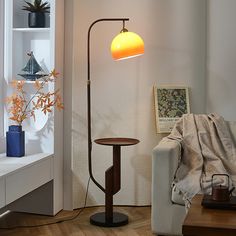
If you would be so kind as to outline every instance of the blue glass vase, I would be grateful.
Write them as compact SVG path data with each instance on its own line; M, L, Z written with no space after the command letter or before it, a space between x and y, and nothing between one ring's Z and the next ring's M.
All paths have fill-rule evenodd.
M6 133L6 150L7 156L12 157L21 157L25 155L25 133L26 132L22 131L22 126L18 125L12 125L8 127L10 128L9 129Z

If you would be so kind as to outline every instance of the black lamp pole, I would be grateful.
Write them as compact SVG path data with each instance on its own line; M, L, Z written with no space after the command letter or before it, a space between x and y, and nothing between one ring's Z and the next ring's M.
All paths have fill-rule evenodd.
M91 127L91 96L90 89L91 85L90 74L90 36L91 30L94 25L99 22L106 21L123 21L123 28L121 32L125 34L129 32L125 28L125 21L130 20L127 18L104 18L94 21L90 26L88 32L87 50L88 66L87 94L87 110L88 132L88 161L89 173L90 177L95 184L105 193L105 212L100 212L95 214L90 217L90 223L98 226L109 227L116 227L128 224L128 216L122 213L117 212L113 212L113 195L119 191L121 187L121 178L120 174L121 164L121 146L128 146L137 144L140 140L129 138L105 138L93 140L98 144L103 145L113 146L113 165L105 171L105 188L97 182L93 175L92 170L92 150ZM127 56L123 56L122 58L127 58Z
M129 18L103 18L95 21L91 24L88 30L87 41L87 70L88 68L87 75L87 112L88 132L88 162L89 174L93 182L105 193L105 188L98 183L94 177L92 171L92 148L91 129L91 96L90 89L91 85L90 74L90 38L91 30L94 25L99 22L106 21L119 21L123 22L123 29L124 27L124 22L129 20Z

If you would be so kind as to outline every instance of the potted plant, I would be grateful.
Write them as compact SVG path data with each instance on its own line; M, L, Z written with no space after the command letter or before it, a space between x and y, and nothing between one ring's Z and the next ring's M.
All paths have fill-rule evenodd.
M35 114L35 110L41 110L45 114L52 112L52 107L56 106L55 107L59 110L63 109L63 105L61 97L58 89L54 92L44 92L44 86L49 82L54 82L57 78L58 74L54 69L49 75L45 76L40 79L35 81L34 85L35 91L31 97L31 98L27 100L26 92L24 88L25 81L21 81L15 80L10 83L15 91L12 95L6 98L6 102L8 107L8 111L10 115L9 119L15 122L17 124L9 126L9 130L7 133L7 141L6 139L7 147L7 156L21 157L25 155L24 131L22 131L22 123L25 119L30 118L36 119Z
M28 26L32 28L46 27L45 26L45 13L49 13L50 11L49 12L50 7L48 2L42 2L42 0L34 0L34 2L32 3L26 1L24 2L28 5L24 6L23 6L22 10L29 11L28 18Z

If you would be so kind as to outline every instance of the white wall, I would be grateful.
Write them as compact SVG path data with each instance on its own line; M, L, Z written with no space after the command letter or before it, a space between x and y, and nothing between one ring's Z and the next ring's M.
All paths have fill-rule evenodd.
M114 198L114 204L130 204L141 205L150 204L151 188L151 151L160 139L161 135L156 135L153 99L152 89L155 83L159 85L164 84L185 85L190 87L191 110L196 113L205 112L205 88L204 84L205 64L205 0L119 0L101 1L91 0L71 0L65 2L66 23L65 21L66 34L65 49L66 61L64 90L65 94L65 145L66 155L65 169L68 177L64 183L69 185L67 191L73 191L73 208L83 206L85 188L88 179L87 160L87 132L86 109L86 98L87 60L86 53L87 31L90 24L98 18L113 17L129 17L130 21L126 25L129 30L136 32L143 37L145 44L145 55L134 59L116 62L112 61L109 51L109 46L112 39L121 29L121 24L113 22L103 23L96 25L92 33L91 40L92 119L92 133L93 139L110 136L121 136L138 138L142 142L135 146L122 148L122 184L121 191ZM104 186L104 171L111 165L112 155L111 148L93 144L93 167L95 176ZM90 184L88 205L104 204L104 195L94 184ZM71 199L66 199L68 208ZM73 179L73 186L70 186L70 179Z
M0 0L0 100L3 101L4 99L4 58L4 0ZM4 105L2 101L0 104L0 152L5 152L6 142L5 143L4 130Z
M235 107L236 95L235 91L236 85L236 68L235 64L236 60L236 48L235 44L236 40L236 13L235 15L236 4L236 0L208 0L208 19L207 52L207 81L206 85L207 91L207 112L215 112L225 117L226 120L236 120L236 111Z

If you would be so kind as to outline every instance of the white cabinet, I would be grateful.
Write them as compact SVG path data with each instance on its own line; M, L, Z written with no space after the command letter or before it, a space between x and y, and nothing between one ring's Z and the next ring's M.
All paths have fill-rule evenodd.
M45 153L39 153L32 155L27 155L23 157L19 158L10 157L6 157L5 154L0 154L0 208L4 207L34 190L47 183L53 179L53 155Z
M5 15L4 52L4 75L5 83L4 83L6 94L11 92L9 82L14 79L20 80L24 79L18 75L26 64L29 58L26 53L33 52L36 59L45 72L49 72L55 68L60 75L60 79L55 83L49 83L44 90L53 92L59 88L63 95L63 72L64 20L64 0L47 0L50 4L50 13L46 17L46 28L28 28L28 12L21 9L25 4L24 0L4 0ZM63 208L63 112L59 112L55 110L48 115L38 112L36 115L36 122L29 120L23 123L26 138L25 142L26 154L43 153L52 153L54 159L52 167L53 191L53 214L55 214ZM36 165L34 170L26 169L22 173L18 173L8 178L6 193L7 199L14 200L15 196L18 198L22 196L21 189L17 184L21 180L25 183L23 192L31 191L37 184L31 185L27 174L38 176L39 185L43 184L48 177L44 175L43 169L47 170L49 166L47 162L43 162L42 166ZM25 90L30 97L34 90L32 81L26 81ZM5 113L5 133L9 124L8 114ZM27 178L25 179L22 178L21 174ZM0 194L0 205L2 199Z
M51 159L49 158L44 160L43 160L38 163L35 164L21 169L12 174L8 175L6 179L6 205L7 205L12 202L29 193L39 187L48 182L52 179L51 166ZM20 161L22 160L17 160Z
M6 203L5 196L5 179L4 178L0 178L0 208L4 207Z

